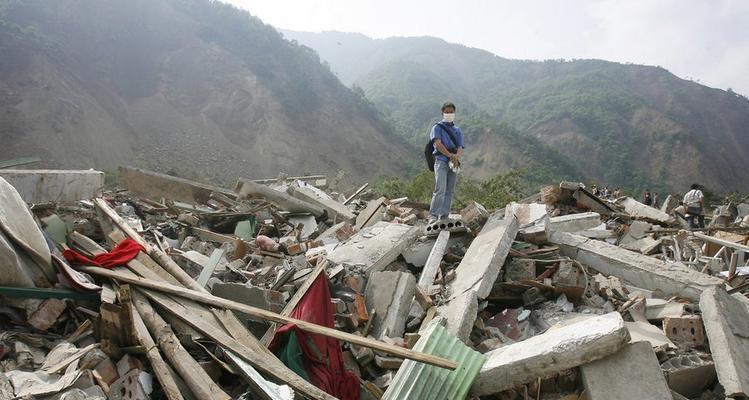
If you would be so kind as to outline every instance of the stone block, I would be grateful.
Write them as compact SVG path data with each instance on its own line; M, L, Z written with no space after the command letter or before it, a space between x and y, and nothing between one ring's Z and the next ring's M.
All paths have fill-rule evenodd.
M661 368L665 374L669 387L673 390L685 396L692 397L699 397L706 389L714 384L716 377L716 371L714 362L704 360L695 355L682 355L668 360L661 364Z
M666 335L675 343L683 347L698 347L703 345L705 341L703 325L701 317L697 315L689 315L680 317L668 317L663 320L663 329Z
M719 381L724 388L726 397L749 397L749 311L742 301L728 294L722 286L716 286L708 289L703 292L699 302L705 329L709 342Z
M374 337L379 338L383 336L402 337L407 319L416 290L416 281L414 276L409 273L389 271L375 272L370 275L365 292L367 310L376 310L372 323L372 333Z
M600 359L615 353L625 346L631 340L620 314L615 312L600 316L588 318L559 328L550 329L544 333L520 342L508 345L486 353L488 360L482 367L477 380L473 384L472 393L477 396L484 396L503 391L524 383Z
M46 203L50 202L67 203L94 198L104 186L104 172L92 170L28 170L0 169L0 176L13 185L26 203Z
M628 399L672 400L670 390L662 373L656 356L651 346L647 342L630 343L615 354L609 356L581 366L584 387L589 400Z

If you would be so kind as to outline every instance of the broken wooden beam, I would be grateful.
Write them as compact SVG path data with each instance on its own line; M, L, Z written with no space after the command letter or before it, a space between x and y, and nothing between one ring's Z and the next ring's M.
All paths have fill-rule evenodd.
M221 298L202 292L147 279L127 276L121 272L95 267L80 267L81 271L149 289L182 297L210 305L244 313L250 317L263 321L268 321L285 324L294 324L304 331L329 337L377 350L403 358L411 359L449 369L457 368L457 363L443 358L415 352L396 346L390 345L386 343L343 332L330 328L288 317L272 312Z

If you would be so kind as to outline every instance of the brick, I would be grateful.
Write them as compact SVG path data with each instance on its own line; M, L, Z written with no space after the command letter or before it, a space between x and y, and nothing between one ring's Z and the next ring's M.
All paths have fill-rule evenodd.
M63 300L50 298L43 301L37 310L27 320L28 324L41 331L45 331L55 324L55 323L66 307L66 304Z
M378 367L385 369L393 370L397 370L401 365L403 363L403 359L398 358L394 357L387 357L376 355L375 358L375 362Z
M705 339L705 335L701 317L696 315L689 315L678 317L668 317L663 320L663 329L666 336L678 345L686 347L696 347L704 345Z

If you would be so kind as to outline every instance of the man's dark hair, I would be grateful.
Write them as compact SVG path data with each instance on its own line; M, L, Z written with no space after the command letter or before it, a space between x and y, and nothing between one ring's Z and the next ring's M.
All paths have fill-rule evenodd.
M446 108L452 107L454 109L452 110L457 110L456 106L451 102L445 102L442 106L441 111L444 112Z
M698 190L700 189L700 185L696 183L693 183L690 187L690 189L694 190Z

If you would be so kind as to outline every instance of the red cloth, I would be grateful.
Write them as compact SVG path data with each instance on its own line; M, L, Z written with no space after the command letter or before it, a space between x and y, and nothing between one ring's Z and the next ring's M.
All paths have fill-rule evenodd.
M279 328L269 348L274 349L284 344L286 331L294 330L296 334L304 356L304 366L310 378L312 384L326 392L342 400L359 400L359 382L357 376L345 369L341 347L337 339L303 331L293 324L288 324ZM290 315L293 318L332 328L334 328L334 314L328 282L325 273L321 273L317 278Z
M74 265L93 265L110 269L114 267L126 264L137 256L140 251L145 251L145 248L132 239L125 239L114 247L111 252L100 254L91 259L71 249L67 249L63 251L63 255L67 261Z

